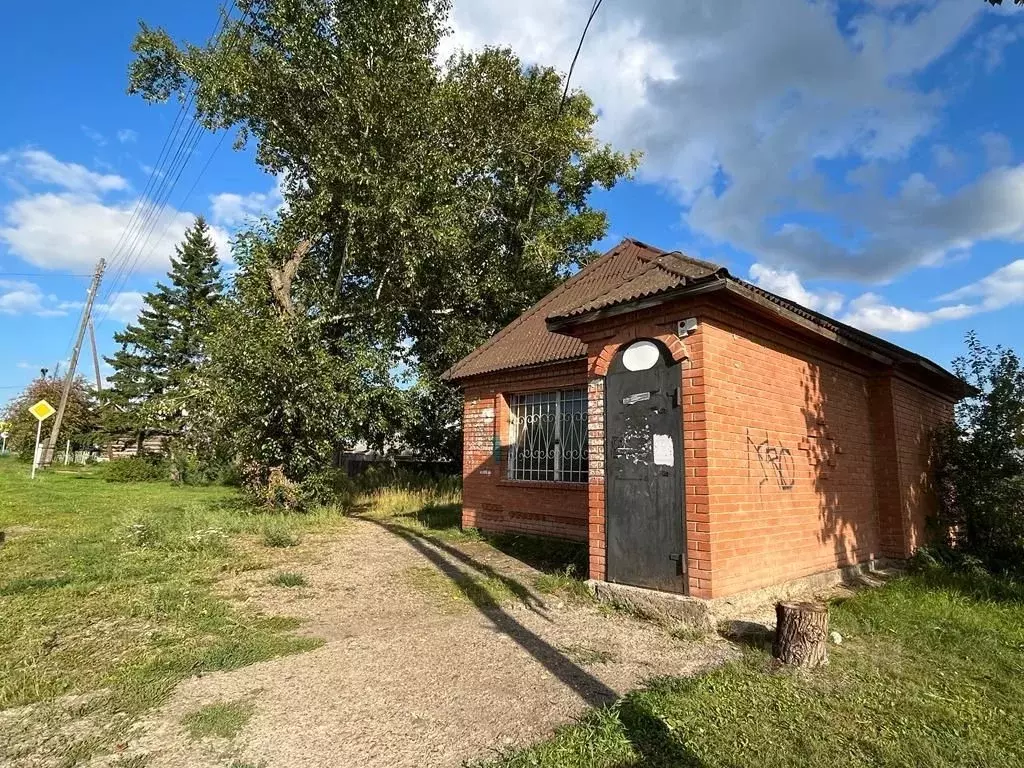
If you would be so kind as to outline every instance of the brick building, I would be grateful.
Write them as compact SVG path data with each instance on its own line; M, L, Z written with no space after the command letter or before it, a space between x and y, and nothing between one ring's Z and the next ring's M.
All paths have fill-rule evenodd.
M588 540L591 578L708 598L726 596L882 558L905 559L922 543L934 500L929 484L929 434L951 418L954 402L965 394L963 384L949 372L922 357L735 278L724 268L627 239L572 277L445 374L464 388L464 526Z

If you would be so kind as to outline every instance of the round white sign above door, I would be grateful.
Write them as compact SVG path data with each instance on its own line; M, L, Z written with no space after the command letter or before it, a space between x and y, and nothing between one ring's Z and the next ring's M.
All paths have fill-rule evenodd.
M638 371L647 370L653 367L659 362L661 355L659 347L651 341L638 341L629 346L623 353L622 362L625 368L630 371Z

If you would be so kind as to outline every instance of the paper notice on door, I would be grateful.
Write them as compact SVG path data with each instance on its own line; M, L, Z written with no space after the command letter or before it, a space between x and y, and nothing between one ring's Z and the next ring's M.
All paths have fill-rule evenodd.
M674 448L672 436L667 435L653 434L653 460L655 465L670 466L674 466Z
M621 402L625 405L632 405L636 403L649 400L651 396L651 391L633 394L623 398Z

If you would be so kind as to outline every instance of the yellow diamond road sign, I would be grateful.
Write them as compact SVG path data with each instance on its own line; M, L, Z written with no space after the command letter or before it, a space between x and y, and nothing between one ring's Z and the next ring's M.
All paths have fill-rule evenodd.
M48 418L56 412L56 409L44 399L38 402L29 408L29 412L39 421L43 421Z

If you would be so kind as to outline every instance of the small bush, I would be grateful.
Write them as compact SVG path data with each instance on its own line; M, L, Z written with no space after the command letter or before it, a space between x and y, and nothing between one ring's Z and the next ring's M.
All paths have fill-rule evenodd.
M228 533L220 528L210 526L206 520L194 517L188 509L181 509L177 515L150 514L133 518L123 529L116 539L126 546L133 548L159 550L166 552L187 552L220 555L227 553L230 549Z
M170 473L173 480L184 485L199 486L219 485L236 486L241 484L240 473L235 463L227 460L200 456L180 446L175 446L175 450L170 461Z
M281 525L275 525L267 523L263 529L263 544L268 547L281 548L285 548L297 546L300 541L300 537Z
M109 461L104 467L104 478L109 482L153 482L169 479L169 469L167 463L157 457L135 456Z
M301 573L285 572L281 572L274 575L269 581L271 585L290 588L305 586L309 583Z
M579 578L575 565L571 564L562 569L552 572L541 574L535 578L534 584L537 590L546 594L559 594L570 600L582 602L591 601L593 597L585 582Z
M351 509L354 505L357 493L356 483L341 469L332 469L314 473L306 477L300 484L300 495L304 506L315 505L332 506L344 510Z

